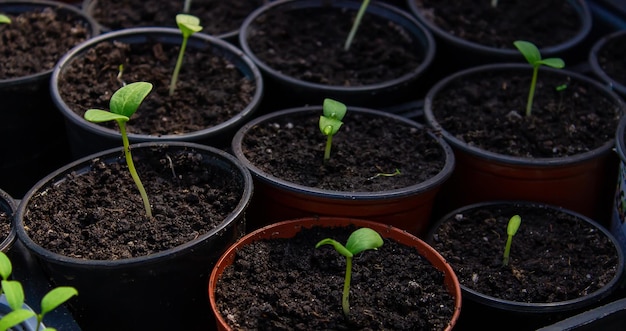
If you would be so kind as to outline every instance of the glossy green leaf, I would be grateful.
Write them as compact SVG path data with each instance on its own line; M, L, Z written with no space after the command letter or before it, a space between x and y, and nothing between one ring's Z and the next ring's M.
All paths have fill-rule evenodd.
M7 16L3 14L0 14L0 24L9 24L11 23L11 19Z
M377 249L383 245L383 240L381 236L374 230L369 228L361 228L354 231L350 236L346 244L346 248L354 255L366 250L373 249Z
M319 126L320 130L323 134L328 136L331 135L335 135L343 124L344 123L339 120L323 116L320 116L319 122Z
M12 265L10 260L7 255L3 252L0 252L0 276L2 280L7 280L11 274L12 272Z
M510 236L514 236L518 230L521 224L521 218L519 215L515 215L509 220L507 228L507 235Z
M549 59L544 59L538 62L538 63L554 68L560 69L564 68L565 64L563 60L559 58L547 58Z
M325 117L332 118L341 121L345 115L347 110L346 105L338 101L331 99L325 98L323 104L323 113Z
M11 280L2 280L1 282L4 293L6 300L10 307L14 310L20 309L23 305L25 300L23 288L19 281Z
M0 320L0 330L4 331L21 323L36 315L33 311L25 309L20 309L12 311L4 316Z
M192 15L184 14L178 14L176 17L176 22L178 27L181 31L185 37L189 37L194 33L201 31L203 27L199 25L200 21L198 17Z
M538 65L538 62L541 61L541 57L539 49L532 43L525 41L515 41L514 44L516 48L520 51L527 61L530 64L534 66Z
M44 296L41 301L41 315L43 316L68 300L72 297L78 295L76 288L65 286L61 286L53 289Z
M135 82L126 85L116 91L112 96L110 102L110 111L116 114L123 115L129 118L133 115L149 93L151 92L153 85L147 82Z
M123 115L112 113L111 112L98 109L90 109L85 112L84 117L87 120L91 122L98 123L112 121L112 120L128 122L129 121L129 117Z

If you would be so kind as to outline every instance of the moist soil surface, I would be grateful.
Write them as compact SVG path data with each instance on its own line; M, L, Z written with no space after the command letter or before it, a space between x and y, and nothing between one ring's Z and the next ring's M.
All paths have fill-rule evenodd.
M462 285L485 295L511 301L534 303L549 303L575 299L595 292L611 281L616 273L618 259L615 247L603 233L582 220L560 211L546 208L512 204L477 208L453 215L445 220L439 227L435 225L430 244L445 257L454 269ZM513 238L508 266L503 266L503 253L507 239L507 225L510 218L516 214L521 216L521 225Z
M602 70L610 77L617 82L625 86L626 86L626 64L624 60L626 57L626 34L623 34L618 37L613 38L607 41L597 54L598 62Z
M500 0L495 8L491 6L491 1L441 0L414 0L421 12L423 17L450 34L462 39L485 46L503 49L514 49L513 41L524 40L530 41L540 48L558 45L574 37L581 28L581 21L575 9L569 1L557 0L532 0L524 1Z
M0 63L0 79L8 79L27 76L51 70L60 58L71 48L90 37L91 32L87 27L83 20L64 13L58 13L51 7L40 10L27 11L19 14L3 13L11 19L11 24L0 24L0 52L2 59Z
M68 107L82 117L87 109L95 108L108 110L111 95L126 83L144 81L152 83L155 87L127 124L127 128L130 133L156 136L184 134L205 129L227 121L243 111L252 102L256 87L255 83L247 78L238 70L237 66L226 58L207 51L199 52L188 43L174 95L169 96L169 85L179 51L179 45L162 43L153 40L143 43L101 42L70 62L60 77L58 85L61 96ZM101 124L112 129L118 130L114 122ZM117 78L120 72L120 65L123 65L121 78Z
M428 129L418 129L418 124L366 113L349 110L343 119L344 124L332 139L331 157L326 164L323 160L327 138L320 131L318 121L322 112L320 108L319 113L314 110L276 117L252 127L245 134L241 145L243 153L250 163L266 173L288 182L310 187L333 191L356 192L369 192L386 191L415 185L433 177L444 169L446 157L445 151L438 141L428 134ZM397 169L400 173L394 175Z
M11 230L12 219L12 215L6 211L4 210L0 210L0 243L2 242L8 237Z
M600 91L598 87L559 72L540 70L531 115L526 117L525 112L532 71L531 67L527 69L512 71L487 71L456 79L433 96L432 109L435 118L444 130L468 145L495 153L517 157L546 158L566 157L590 151L603 145L612 140L622 111L616 103ZM560 91L556 88L565 84L566 88Z
M228 170L208 165L203 159L209 157L196 151L164 147L133 150L134 163L150 200L153 217L147 217L142 200L126 166L122 152L114 162L108 159L94 159L89 166L90 171L82 173L72 172L62 177L59 184L40 190L29 201L23 224L29 236L34 242L53 252L70 257L97 260L112 260L143 256L165 250L188 242L210 231L218 225L235 209L241 198L243 188Z
M414 249L386 238L380 249L364 251L355 256L353 262L350 299L350 317L346 319L342 313L341 300L346 264L345 258L328 245L315 248L316 243L325 238L332 238L344 244L354 228L332 228L314 227L310 229L304 229L292 239L275 239L258 241L241 248L237 253L234 264L226 268L221 279L217 282L216 299L220 312L236 330L443 330L454 313L454 299L443 286L443 273L436 269Z
M322 7L282 11L274 10L257 17L250 27L247 39L251 51L262 62L274 70L290 77L316 84L347 87L377 84L399 78L417 69L422 62L425 51L422 45L409 37L407 32L401 26L372 14L365 13L349 51L344 50L344 44L351 28L356 11Z
M149 26L177 27L175 17L178 13L183 13L184 1L161 0L157 1L133 0L92 0L93 5L89 7L91 15L103 26L108 29L115 30L134 27ZM238 30L246 17L265 1L259 0L193 0L188 14L198 17L204 33L215 35L223 35Z

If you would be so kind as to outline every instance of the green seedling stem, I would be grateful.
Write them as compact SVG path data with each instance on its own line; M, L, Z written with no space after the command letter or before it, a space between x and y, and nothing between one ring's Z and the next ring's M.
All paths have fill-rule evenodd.
M192 15L183 14L179 14L176 16L176 20L178 27L182 33L183 38L174 71L172 75L169 90L169 95L172 96L175 92L177 82L187 44L189 39L191 35L202 30L202 26L200 26L200 19Z
M315 247L317 248L323 245L332 245L338 253L346 257L346 267L342 297L342 308L344 316L348 317L350 312L349 297L352 268L352 262L353 256L363 251L371 249L377 249L383 245L383 240L379 234L375 230L368 228L361 228L354 231L349 237L345 246L333 239L329 238L324 239L318 242Z
M185 0L184 3L183 13L188 14L190 10L191 2L193 1L189 0Z
M11 19L7 16L3 14L0 14L0 24L11 24Z
M332 144L332 138L338 131L343 124L342 120L346 113L347 107L342 102L326 98L323 103L323 115L320 116L319 125L320 130L327 138L324 155L324 164L330 159L330 155Z
M347 51L349 50L353 40L355 36L359 26L369 4L370 0L363 0L359 9L348 36L345 42L344 46L344 50Z
M526 108L526 117L531 115L534 96L536 87L536 84L539 68L542 64L550 67L560 69L566 65L563 60L559 58L552 58L542 59L539 49L532 43L525 41L515 41L514 44L527 61L533 68L533 72L531 82Z
M111 121L116 121L120 129L126 161L129 171L139 191L143 201L147 217L152 217L151 207L145 190L134 165L129 145L129 140L127 135L126 124L152 89L152 84L145 82L135 82L124 86L116 91L112 96L110 102L110 111L95 109L90 109L84 114L84 118L89 121L97 123Z
M511 247L513 237L519 229L521 222L521 217L518 215L514 215L509 221L507 227L507 240L503 256L503 266L507 266L509 262L510 249Z

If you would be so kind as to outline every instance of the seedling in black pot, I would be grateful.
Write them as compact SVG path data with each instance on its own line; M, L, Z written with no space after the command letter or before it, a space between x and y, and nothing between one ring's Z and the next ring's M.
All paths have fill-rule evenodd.
M174 94L180 70L182 66L183 57L185 52L188 40L191 35L202 30L202 26L199 26L200 22L199 18L191 15L183 14L179 14L176 16L176 20L178 27L182 33L183 37L179 53L175 67L171 79L169 90L169 94L170 96Z
M133 162L126 129L126 124L152 89L153 85L146 82L134 82L126 85L117 90L112 96L110 100L110 111L95 109L88 109L83 117L90 122L98 123L112 121L116 121L119 127L121 132L126 162L131 175L139 191L143 201L147 217L152 217L151 207L148 198L147 194L140 179Z
M518 215L514 215L509 221L507 227L507 241L505 246L505 250L503 256L503 266L507 266L509 262L510 250L512 242L513 237L519 229L521 222L521 217Z
M330 159L330 155L332 144L332 138L338 131L343 124L342 120L348 108L343 103L330 99L325 99L323 103L323 114L319 120L319 127L322 133L327 136L327 140L325 148L324 158L324 162L326 162Z
M363 0L363 1L357 13L357 15L354 21L348 36L345 42L344 47L344 51L348 51L355 36L362 19L367 8L369 4L370 0Z
M515 41L514 44L527 61L533 68L533 72L531 82L526 108L526 117L531 115L534 96L535 92L538 73L539 68L542 64L550 67L560 69L566 65L563 60L559 58L552 58L542 59L539 49L532 43L525 41Z
M349 297L352 267L352 260L353 256L365 250L376 249L383 245L383 239L375 230L368 228L361 228L354 231L349 237L345 246L333 239L327 238L322 240L316 244L316 248L326 244L332 245L338 253L346 257L346 267L342 300L342 307L344 316L348 317L350 309L349 304Z

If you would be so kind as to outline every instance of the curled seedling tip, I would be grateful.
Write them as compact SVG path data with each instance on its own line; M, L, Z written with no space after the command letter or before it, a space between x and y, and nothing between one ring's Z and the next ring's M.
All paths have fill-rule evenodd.
M507 266L509 262L510 249L511 247L513 237L517 232L521 224L521 217L518 215L514 215L509 221L507 227L507 239L503 256L503 266Z

